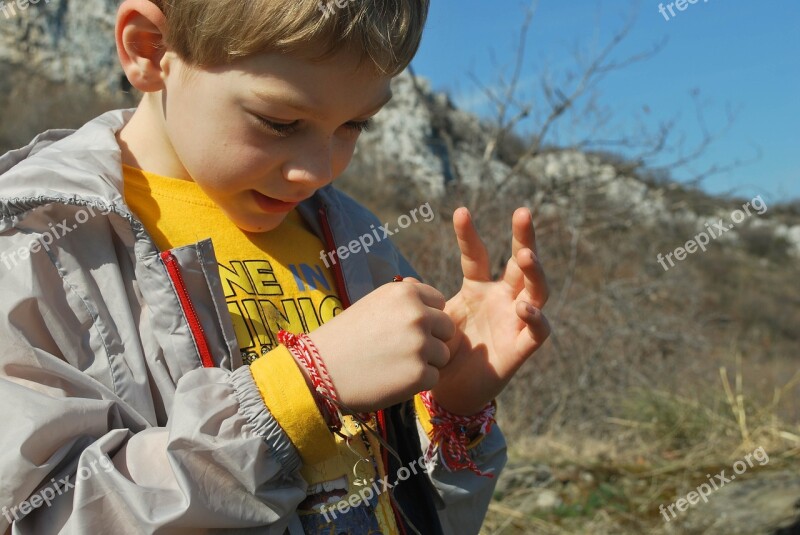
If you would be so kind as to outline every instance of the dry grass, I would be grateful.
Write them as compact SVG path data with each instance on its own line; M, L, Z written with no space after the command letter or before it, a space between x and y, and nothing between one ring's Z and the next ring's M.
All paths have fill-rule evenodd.
M761 470L777 471L787 469L800 472L800 426L784 424L774 411L783 401L782 396L800 383L800 371L777 391L771 403L761 406L749 402L741 386L744 382L740 370L732 380L723 367L715 401L704 404L664 392L640 391L624 397L624 418L609 418L608 422L620 427L616 438L600 440L566 431L525 438L511 445L511 468L503 475L514 482L495 497L482 533L486 535L544 533L669 533L658 510L660 504L668 504L707 480L706 474L717 474L760 446L769 454L769 463L763 469L756 462L748 475L754 475ZM553 478L542 485L514 477L530 472L533 465L544 461L552 466ZM563 501L562 505L548 510L537 509L535 505L543 488L556 492Z

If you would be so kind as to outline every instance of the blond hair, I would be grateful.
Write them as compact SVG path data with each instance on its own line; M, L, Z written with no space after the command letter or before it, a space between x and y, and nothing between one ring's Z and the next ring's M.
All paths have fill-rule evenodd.
M418 50L429 7L429 0L157 0L150 0L162 10L167 20L166 39L168 46L189 64L205 67L217 66L263 52L277 52L297 55L320 62L343 50L356 51L362 63L369 58L380 75L396 76L407 67Z

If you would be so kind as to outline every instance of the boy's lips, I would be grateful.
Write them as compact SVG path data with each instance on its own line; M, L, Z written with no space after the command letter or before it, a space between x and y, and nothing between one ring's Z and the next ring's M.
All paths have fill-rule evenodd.
M283 201L270 197L264 195L254 190L253 195L255 201L261 210L271 213L281 213L290 211L296 207L300 202L289 202Z

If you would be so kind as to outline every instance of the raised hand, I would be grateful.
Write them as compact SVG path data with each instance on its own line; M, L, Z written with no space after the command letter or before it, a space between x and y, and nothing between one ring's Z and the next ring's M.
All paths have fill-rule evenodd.
M512 218L512 253L502 277L495 281L491 279L488 253L471 220L471 216L466 208L459 208L453 215L454 228L461 254L461 264L464 277L461 290L443 308L455 324L456 334L448 343L451 355L450 361L440 372L439 382L432 390L436 401L450 412L463 415L473 415L500 393L517 371L545 341L550 333L550 327L541 310L548 298L548 290L544 272L536 254L535 232L530 211L526 209L517 209Z

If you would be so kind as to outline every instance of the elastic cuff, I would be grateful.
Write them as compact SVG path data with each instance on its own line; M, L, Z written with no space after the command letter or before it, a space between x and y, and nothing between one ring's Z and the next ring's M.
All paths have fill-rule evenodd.
M267 407L295 446L304 464L309 465L316 464L335 455L337 450L335 440L321 414L304 377L291 353L283 346L279 346L254 362L249 368Z
M267 444L272 455L276 458L287 474L291 474L301 467L301 459L291 440L268 409L249 369L245 366L237 369L231 375L231 382L240 406L240 412L247 417L248 421L251 425L253 434L263 438Z

